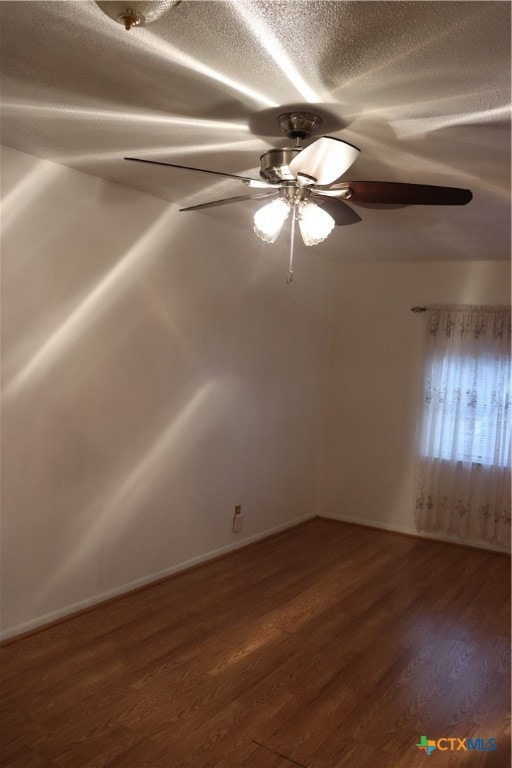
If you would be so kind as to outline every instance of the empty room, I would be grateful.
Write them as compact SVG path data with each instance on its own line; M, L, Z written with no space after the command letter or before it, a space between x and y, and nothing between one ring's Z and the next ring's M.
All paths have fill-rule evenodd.
M0 766L10 768L510 768L510 525L511 521L510 184L510 2L314 0L1 1L0 5L1 67L2 446L0 640Z

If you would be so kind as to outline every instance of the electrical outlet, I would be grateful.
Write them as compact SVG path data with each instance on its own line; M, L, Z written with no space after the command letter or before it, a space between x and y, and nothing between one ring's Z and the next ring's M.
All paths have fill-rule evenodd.
M243 516L241 512L241 505L237 505L235 508L235 513L233 518L232 531L235 532L241 532L243 525Z

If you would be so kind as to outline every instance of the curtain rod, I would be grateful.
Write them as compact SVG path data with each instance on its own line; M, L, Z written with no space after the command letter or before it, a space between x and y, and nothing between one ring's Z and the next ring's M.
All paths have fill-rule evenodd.
M481 312L496 311L510 311L510 305L481 305L483 306L477 305L476 306L470 305L446 305L448 309L458 310L457 309L465 310L463 309L476 309ZM420 313L428 311L428 307L415 306L411 307L411 312ZM439 305L442 309L445 305Z

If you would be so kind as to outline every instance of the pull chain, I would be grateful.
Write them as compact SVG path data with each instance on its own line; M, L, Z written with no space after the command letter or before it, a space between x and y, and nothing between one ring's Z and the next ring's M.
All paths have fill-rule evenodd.
M294 203L292 210L291 234L290 237L290 246L289 267L287 280L287 284L291 284L293 279L293 266L294 244L295 227L296 217L296 206Z
M290 234L290 246L289 267L287 280L287 284L291 284L293 279L293 266L294 244L295 229L297 210L297 203L294 201L292 209L291 236ZM295 149L302 149L302 136L295 136Z

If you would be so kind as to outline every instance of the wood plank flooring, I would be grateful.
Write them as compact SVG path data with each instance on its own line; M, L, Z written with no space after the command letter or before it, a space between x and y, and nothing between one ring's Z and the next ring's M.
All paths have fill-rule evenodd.
M294 768L510 768L509 702L510 698L510 559L505 556L323 520L315 520L22 639L0 648L2 688L1 708L1 766L8 768ZM423 734L429 738L496 738L497 750L437 750L429 757L415 746Z

